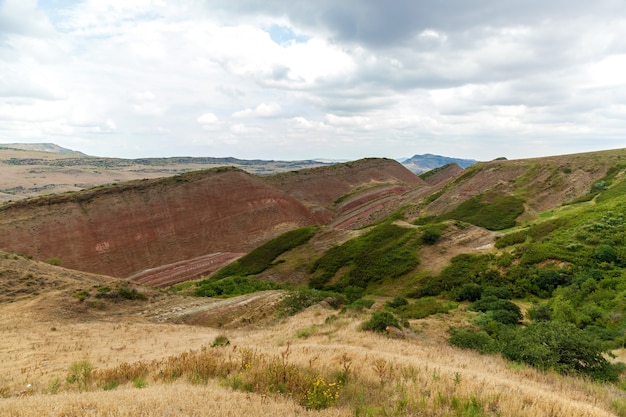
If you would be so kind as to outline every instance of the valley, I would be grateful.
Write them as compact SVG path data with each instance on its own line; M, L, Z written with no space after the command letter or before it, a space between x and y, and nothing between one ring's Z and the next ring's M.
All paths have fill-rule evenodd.
M394 159L372 158L330 165L283 166L284 171L259 174L237 166L172 165L169 172L125 170L94 184L96 172L68 171L75 183L94 186L53 187L54 194L38 195L32 190L0 206L0 409L8 416L47 415L249 415L408 416L626 416L625 366L626 292L626 199L626 149L532 159L444 165L418 176ZM10 152L38 152L39 161L82 160L82 155L36 151L6 150ZM20 165L0 164L2 178L24 178Z

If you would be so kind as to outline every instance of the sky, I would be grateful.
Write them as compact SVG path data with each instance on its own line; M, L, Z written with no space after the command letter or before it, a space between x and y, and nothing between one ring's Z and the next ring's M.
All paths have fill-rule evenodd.
M92 155L129 158L179 156L203 156L285 160L322 158L344 160L374 157L402 158L427 153L485 161L500 157L514 159L565 154L626 147L626 3L622 0L338 0L38 0L0 0L0 143L29 143L50 142Z

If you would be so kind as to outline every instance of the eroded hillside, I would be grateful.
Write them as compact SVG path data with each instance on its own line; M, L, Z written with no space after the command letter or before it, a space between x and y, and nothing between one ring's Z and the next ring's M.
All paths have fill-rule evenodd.
M366 160L343 166L313 169L302 173L270 178L257 177L235 168L221 168L193 172L163 179L140 180L70 193L54 195L10 203L0 207L0 249L29 255L39 260L59 259L65 267L120 277L138 274L158 267L179 275L174 281L169 275L158 279L173 283L216 270L219 258L226 262L289 230L307 225L327 223L346 211L345 206L335 213L334 201L348 193L361 199L350 207L352 211L370 204L388 209L378 209L377 215L381 216L398 206L392 197L424 183L394 160ZM373 185L381 186L382 193L369 193ZM212 254L229 253L234 255L218 258ZM361 216L362 221L370 221L371 216ZM308 181L292 181L296 176Z
M492 193L500 195L512 195L522 198L525 203L525 210L519 219L532 219L542 212L553 209L565 203L570 202L590 192L594 183L602 179L612 167L622 164L626 159L626 149L519 160L500 160L478 163L468 168L429 202L425 213L437 215L450 211L468 199L486 193Z
M166 179L137 181L109 187L18 202L2 206L0 213L0 248L29 255L37 259L60 258L65 267L121 277L146 269L217 252L246 252L263 242L287 230L309 224L319 223L319 219L297 200L269 186L259 178L237 169L224 168L206 171L200 171Z

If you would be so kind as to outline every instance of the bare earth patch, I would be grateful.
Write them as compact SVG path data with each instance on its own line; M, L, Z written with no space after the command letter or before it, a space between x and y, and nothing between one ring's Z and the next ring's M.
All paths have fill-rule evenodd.
M419 250L420 265L420 269L428 271L434 274L438 273L449 264L450 259L461 254L467 254L486 253L492 250L497 233L475 226L471 225L461 228L451 224L446 232L437 244L430 246L424 246Z

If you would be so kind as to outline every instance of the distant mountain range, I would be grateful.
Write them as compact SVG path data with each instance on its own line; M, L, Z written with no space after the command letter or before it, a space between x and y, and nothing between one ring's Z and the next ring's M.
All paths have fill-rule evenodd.
M47 152L61 154L72 154L77 156L82 155L87 156L81 152L65 148L62 147L53 143L0 143L0 148L15 149L19 150L32 151Z
M431 170L440 167L453 163L455 163L461 167L466 168L478 162L477 160L453 158L438 155L428 154L424 154L422 155L414 155L413 157L399 161L406 167L413 172L417 174L423 173Z
M447 165L451 163L455 163L461 167L466 168L477 162L476 160L455 158L431 154L425 154L421 155L415 155L407 159L401 158L397 160L415 174L419 174ZM160 164L165 162L170 163L186 163L219 164L239 166L254 165L275 164L282 161L242 160L235 158L191 157L171 157L169 158L147 158L135 159L134 161L145 165ZM83 156L88 157L84 153L62 147L53 143L10 143L6 144L0 144L0 148L16 149L20 150L46 152L61 154L70 154L78 157ZM316 160L298 161L283 161L286 162L293 162L293 169L298 169L304 167L314 166L318 164L332 164L348 161L314 159Z

